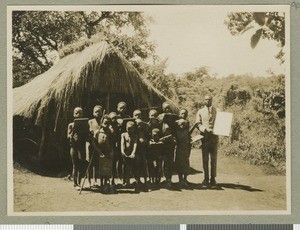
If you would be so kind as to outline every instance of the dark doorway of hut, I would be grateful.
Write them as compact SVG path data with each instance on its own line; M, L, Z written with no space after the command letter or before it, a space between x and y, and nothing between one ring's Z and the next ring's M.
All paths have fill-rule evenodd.
M13 119L13 159L14 167L19 167L24 168L33 172L40 174L45 174L40 166L39 155L38 156L39 150L39 145L41 140L42 132L41 127L35 125L33 121L24 117L20 116L14 116Z
M65 171L66 168L70 168L71 164L68 159L69 157L61 153L68 153L68 146L64 144L64 140L58 141L56 140L60 138L53 138L53 135L46 137L48 138L46 143L44 146L42 156L40 152L43 135L43 127L35 124L33 120L20 116L13 116L13 161L14 167L28 170L37 174L45 176L58 177L63 175L62 171Z

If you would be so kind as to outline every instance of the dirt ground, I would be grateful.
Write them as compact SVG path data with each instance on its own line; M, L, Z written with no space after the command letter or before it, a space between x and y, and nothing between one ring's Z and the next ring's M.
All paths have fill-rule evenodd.
M251 165L239 159L218 154L218 174L217 178L218 186L213 188L204 188L201 184L203 179L201 153L200 149L193 149L190 159L192 169L192 175L189 175L188 179L190 183L190 187L186 189L180 189L177 185L177 176L173 175L173 184L172 189L167 189L163 188L150 190L147 192L136 192L133 188L125 189L118 189L118 194L103 194L96 190L83 190L80 196L74 188L71 182L63 178L57 178L45 177L17 168L14 169L14 212L59 212L122 211L238 211L242 210L247 211L254 211L286 210L286 177L267 174L263 168Z

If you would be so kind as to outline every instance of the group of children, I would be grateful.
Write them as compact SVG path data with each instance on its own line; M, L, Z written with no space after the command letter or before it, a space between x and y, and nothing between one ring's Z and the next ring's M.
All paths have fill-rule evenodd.
M93 110L93 114L94 118L88 121L89 127L89 133L77 131L75 121L83 117L83 112L80 107L74 108L74 122L70 123L68 127L68 138L70 142L70 155L72 160L73 168L72 174L75 188L79 189L82 183L82 178L87 174L89 186L99 186L96 179L100 178L100 186L107 186L113 189L116 182L115 179L118 178L122 180L124 186L129 186L131 178L134 178L136 186L151 184L156 187L161 183L161 179L165 177L165 185L170 188L172 185L172 176L173 172L177 172L179 179L179 185L184 187L188 186L187 175L188 177L190 167L189 160L191 148L190 127L187 117L189 112L185 109L180 110L179 115L171 113L170 103L165 102L162 106L162 113L158 114L158 110L152 109L149 112L149 122L142 121L142 111L138 109L134 111L132 117L126 114L126 102L120 102L117 107L117 111L105 115L101 106L97 104ZM140 178L143 178L143 184Z

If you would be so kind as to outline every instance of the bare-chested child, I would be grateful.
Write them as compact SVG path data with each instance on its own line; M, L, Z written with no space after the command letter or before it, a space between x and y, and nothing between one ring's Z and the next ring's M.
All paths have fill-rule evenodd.
M102 115L103 111L102 106L98 105L95 105L93 109L93 114L94 118L89 120L89 127L92 138L94 138L94 137L96 133L100 128ZM99 165L99 158L98 154L93 154L93 149L91 144L89 147L89 155L88 160L90 161L92 157L92 163L91 162L92 168L88 175L88 180L91 188L91 173L94 180L94 182L93 186L97 186L98 171Z
M70 154L72 162L72 173L74 185L74 188L79 189L80 189L81 181L83 174L86 157L86 152L85 145L86 147L87 136L82 135L78 130L75 130L74 122L68 124L68 126L67 137L70 143ZM82 108L78 107L77 106L74 110L73 115L74 119L83 117L83 112Z
M109 183L109 181L112 176L112 161L113 155L112 138L112 134L113 132L110 125L110 119L108 115L104 115L102 119L102 122L99 130L95 135L94 149L99 156L99 170L101 186L104 186L104 190L108 191L107 189L107 185L113 185ZM108 187L111 188L113 187Z
M127 132L121 134L121 151L124 162L124 185L126 186L130 185L130 180L131 176L134 172L133 170L137 145L137 139L135 131L135 123L131 121L128 121L126 125L126 130Z

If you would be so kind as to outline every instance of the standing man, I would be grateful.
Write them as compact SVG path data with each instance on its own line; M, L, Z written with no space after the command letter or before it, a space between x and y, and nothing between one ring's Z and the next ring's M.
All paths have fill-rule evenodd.
M202 140L202 157L203 161L204 179L202 184L207 186L210 183L210 185L216 185L216 181L215 179L217 172L216 173L217 163L217 156L218 140L218 136L213 134L213 128L217 110L212 105L212 96L206 95L204 99L205 106L199 110L196 115L196 123L198 123L198 127L202 135L204 136ZM210 182L209 180L209 158L210 156L211 167Z

